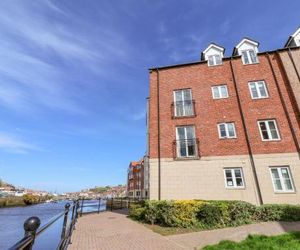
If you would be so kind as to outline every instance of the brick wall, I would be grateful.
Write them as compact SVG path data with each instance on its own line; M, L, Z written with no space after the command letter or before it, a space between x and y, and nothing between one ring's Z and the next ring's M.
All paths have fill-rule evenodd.
M223 65L208 67L206 63L200 63L192 65L173 67L159 70L159 81L160 87L159 91L160 99L160 124L161 158L170 158L174 157L172 144L175 139L175 127L182 125L194 125L196 136L199 140L200 144L199 152L201 156L212 156L243 155L248 153L245 137L245 132L242 125L240 112L238 106L229 60L224 60ZM250 140L251 147L254 154L289 153L297 151L282 103L279 96L279 92L267 58L267 54L262 54L258 56L259 60L259 64L243 65L241 58L232 59L237 85L237 89L241 99L242 110L245 117L247 130ZM150 158L158 158L157 145L157 72L153 70L150 74L150 80L149 135L150 145L149 150ZM173 101L173 91L177 89L183 89L186 88L191 88L193 98L195 102L196 117L179 119L172 119L172 114L171 105ZM276 76L286 103L293 125L296 129L297 136L299 137L299 129L292 103L285 85L287 80L282 76L280 66L275 57L275 55L271 55L271 62L274 68ZM281 141L266 142L262 142L257 122L260 119L270 119L268 118L276 119L281 138ZM255 80L264 80L268 90L269 98L265 99L252 100L247 82ZM217 125L219 122L234 122L236 127L237 139L219 139ZM216 100L212 99L211 86L222 84L227 84L229 94L229 98Z

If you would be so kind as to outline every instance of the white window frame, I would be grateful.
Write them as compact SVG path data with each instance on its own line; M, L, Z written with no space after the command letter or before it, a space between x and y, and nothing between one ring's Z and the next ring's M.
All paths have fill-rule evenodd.
M220 140L221 139L230 139L237 138L235 124L234 122L226 122L224 123L218 123L217 126ZM228 124L232 124L233 126L234 132L234 136L229 136ZM221 131L220 127L221 125L225 125L226 136L224 137L221 136Z
M269 98L269 95L267 87L265 81L261 80L257 81L254 81L248 82L248 85L252 100L253 99L262 99ZM262 83L266 93L266 96L262 96L258 85L260 83ZM251 85L254 84L257 92L258 93L258 97L254 97L252 92Z
M269 119L265 120L261 120L257 121L258 126L260 133L262 141L280 141L281 139L280 133L278 128L277 123L275 119ZM275 128L277 132L278 138L276 139L271 138L272 136L271 131L269 126L269 122L271 121L275 122L274 123ZM260 125L261 122L265 122L266 124L267 132L270 139L264 139L263 136Z
M223 85L216 85L211 87L211 88L213 99L224 99L229 97L228 88L226 84L221 84ZM226 88L227 96L222 96L221 87L225 87ZM214 93L214 89L217 88L218 92L220 97L216 97Z
M195 114L194 106L193 101L192 91L189 87L188 89L183 89L175 90L173 92L174 108L174 117L185 117L194 116ZM185 100L184 97L183 91L185 91L188 90L190 93L191 100L190 98L191 104L192 114L186 114L187 112L185 108L185 101L189 101L187 100ZM183 115L177 115L177 107L176 102L179 102L176 99L176 92L180 92L179 91L181 92L183 105Z
M256 64L259 63L258 57L257 55L257 51L256 53L255 49L249 49L241 51L242 61L244 65L252 64ZM253 62L251 58L250 53L249 51L253 51L255 55L256 59L256 62ZM247 56L249 62L247 64L244 59L243 52L246 52Z
M223 170L225 183L225 187L229 189L244 189L245 187L245 180L242 167L235 167L231 168L224 168ZM238 178L235 175L235 170L238 170L236 169L240 170L242 181L243 185L241 186L237 186L236 178ZM230 170L231 172L232 180L233 182L233 186L228 186L227 181L226 170Z
M273 166L269 168L270 170L271 179L273 186L274 192L277 193L294 193L295 191L295 189L293 180L291 172L289 166ZM292 190L290 190L286 189L284 182L284 179L282 175L281 169L285 169L283 168L287 169L287 170L289 177L290 183L291 181ZM282 190L280 190L276 189L276 185L275 187L273 176L272 173L272 169L276 169L278 171L279 179L281 184Z
M212 54L214 55L209 55L207 56L208 66L213 66L222 65L222 56L219 54ZM217 63L216 55L217 57L218 55L220 59L220 63ZM210 58L212 58L213 64L210 64Z
M196 140L196 135L195 126L191 125L186 125L188 126L178 126L174 129L176 129L176 154L177 158L194 158L198 156L198 152ZM182 139L179 139L178 130L178 128L184 128L185 138L182 140L194 140L194 144L195 154L193 155L188 155L188 144L186 144L186 149L187 155L185 156L181 156L180 153L180 146L178 146L178 142ZM194 131L194 138L188 139L187 136L187 127L192 127Z

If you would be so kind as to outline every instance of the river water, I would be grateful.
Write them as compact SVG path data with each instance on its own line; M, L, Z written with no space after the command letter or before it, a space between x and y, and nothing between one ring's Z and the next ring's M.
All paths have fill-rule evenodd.
M7 249L19 240L24 236L24 231L23 227L24 221L28 218L32 216L38 216L41 221L41 226L47 223L51 218L64 211L64 206L67 202L63 201L56 203L46 203L35 205L23 207L4 208L0 208L0 249ZM60 239L61 229L62 229L63 217L55 223L45 231L36 239L33 249L44 250L49 250L56 249ZM97 209L97 207L85 207L83 212L88 212ZM101 203L101 210L105 210L105 203ZM85 203L85 205L92 204L92 202L88 202L90 203Z

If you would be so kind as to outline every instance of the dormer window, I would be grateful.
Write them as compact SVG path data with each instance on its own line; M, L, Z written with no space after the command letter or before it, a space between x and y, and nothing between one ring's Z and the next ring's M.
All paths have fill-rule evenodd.
M246 38L245 38L234 48L233 52L233 56L241 55L243 64L253 64L258 63L258 59L257 55L258 51L258 47L259 43L253 40Z
M206 60L208 64L208 66L212 66L221 65L222 63L222 57L223 59L225 49L222 47L216 44L212 43L202 52L201 56L201 60Z
M295 32L295 33L290 36L284 47L296 47L300 46L300 26Z
M221 56L218 54L214 55L209 55L208 58L208 66L211 66L218 65L222 64Z
M257 56L254 50L250 49L251 50L246 50L241 52L242 54L242 56L243 64L251 64L258 63Z

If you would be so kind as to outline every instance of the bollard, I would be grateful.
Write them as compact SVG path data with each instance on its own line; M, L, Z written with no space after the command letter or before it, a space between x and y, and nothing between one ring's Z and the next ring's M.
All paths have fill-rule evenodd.
M63 242L65 238L66 228L68 218L68 214L70 205L68 202L65 206L65 211L63 225L61 236L61 242Z
M31 250L35 240L36 232L41 223L40 219L37 217L29 217L24 223L25 237L31 237L32 239L32 240L29 245L28 245L23 249L27 250Z
M100 211L101 202L101 198L99 198L98 209L98 215Z

